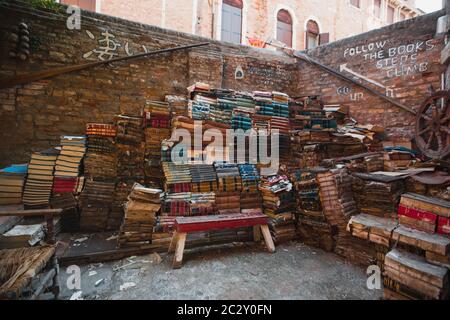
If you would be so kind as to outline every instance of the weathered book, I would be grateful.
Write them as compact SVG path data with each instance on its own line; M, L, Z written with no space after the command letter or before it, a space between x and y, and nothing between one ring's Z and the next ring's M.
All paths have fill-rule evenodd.
M430 264L425 261L425 259L419 256L397 250L393 250L385 256L385 272L388 277L401 283L433 299L444 299L448 293L448 269Z

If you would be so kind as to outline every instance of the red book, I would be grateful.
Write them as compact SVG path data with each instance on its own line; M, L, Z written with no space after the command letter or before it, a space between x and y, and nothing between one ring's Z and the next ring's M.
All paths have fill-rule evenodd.
M449 235L450 237L450 218L440 217L439 216L438 223L438 233L444 235Z
M398 215L402 215L410 218L435 224L437 220L438 216L435 214L413 208L407 207L405 206L400 204L398 211Z

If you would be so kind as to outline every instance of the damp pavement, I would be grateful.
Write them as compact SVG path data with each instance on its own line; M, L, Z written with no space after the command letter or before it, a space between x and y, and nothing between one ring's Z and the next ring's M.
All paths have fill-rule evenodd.
M75 282L76 267L61 267L60 272L61 299L110 300L214 300L218 299L233 300L249 299L274 300L379 300L382 296L382 290L369 290L366 285L367 279L365 270L346 262L338 256L297 242L293 242L277 247L277 253L269 254L261 245L237 243L225 246L204 248L185 251L183 268L177 270L171 269L172 255L158 254L127 258L119 261L79 266L81 273L80 291L73 287Z

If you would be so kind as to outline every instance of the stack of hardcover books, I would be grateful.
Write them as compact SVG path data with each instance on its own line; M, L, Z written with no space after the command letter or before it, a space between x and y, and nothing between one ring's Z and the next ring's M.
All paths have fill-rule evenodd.
M22 203L22 195L24 183L25 176L27 172L27 164L23 165L13 165L4 169L0 170L0 205L16 205Z
M23 197L23 202L26 207L49 207L49 201L52 190L54 175L54 169L58 155L58 151L54 149L51 149L46 151L33 153L28 168L28 174Z
M60 144L61 144L61 150L56 162L55 171L55 177L62 178L75 178L79 176L80 172L80 165L86 151L86 136L62 136Z

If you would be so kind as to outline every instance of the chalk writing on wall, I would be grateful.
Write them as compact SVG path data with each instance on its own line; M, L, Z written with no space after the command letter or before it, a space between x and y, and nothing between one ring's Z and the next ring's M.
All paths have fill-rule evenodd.
M403 77L418 73L422 73L427 71L429 67L429 61L419 61L419 53L433 50L436 46L433 42L433 38L429 40L418 40L414 42L392 47L387 46L388 42L387 40L375 42L365 45L348 48L344 49L344 57L349 58L359 56L363 56L365 61L375 61L377 69L385 71L388 78Z
M110 60L119 56L119 48L123 48L127 56L131 56L136 54L132 49L128 41L123 45L118 41L113 33L108 31L106 31L101 33L101 37L96 41L98 42L97 47L86 53L82 55L84 59L92 59L94 55L100 61ZM86 35L93 40L97 40L94 34L88 30L86 30ZM145 53L149 52L146 46L142 45L142 48Z
M355 101L359 101L363 99L364 98L364 94L362 93L353 93L351 94L350 95L350 100Z
M276 79L284 78L288 77L288 79L291 78L291 74L284 69L282 67L278 66L275 68L264 68L256 66L252 65L254 66L250 66L246 69L246 73L248 77L253 76L253 77L257 77L260 81L266 85L270 85L274 84Z
M351 88L350 88L346 86L342 86L342 87L337 88L337 93L340 95L347 95L351 92Z

